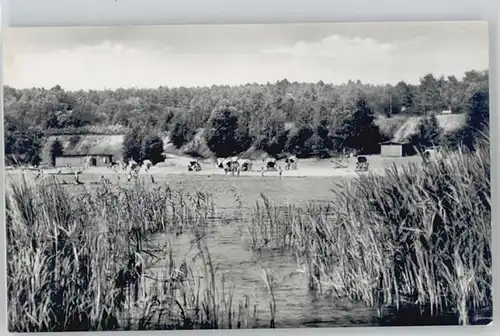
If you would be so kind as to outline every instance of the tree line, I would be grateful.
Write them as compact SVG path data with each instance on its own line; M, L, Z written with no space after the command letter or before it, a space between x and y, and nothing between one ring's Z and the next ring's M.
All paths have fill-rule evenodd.
M290 82L285 79L272 84L249 84L237 86L225 86L142 89L92 90L67 91L58 86L48 89L41 88L19 89L4 86L5 136L6 160L33 163L39 161L44 135L51 134L125 134L124 157L144 158L150 148L158 148L162 136L168 134L172 143L179 148L191 141L199 129L204 129L204 138L212 153L217 156L236 155L250 149L265 151L276 158L291 153L302 157L313 156L326 157L346 148L368 153L376 151L377 143L391 138L393 134L386 134L374 123L377 116L424 116L417 135L409 139L422 147L437 142L451 146L465 143L470 147L477 132L488 119L489 71L467 71L460 80L453 76L437 78L430 74L423 76L417 85L400 82L393 85L372 85L353 80L341 85ZM433 115L443 110L467 114L467 127L444 138Z

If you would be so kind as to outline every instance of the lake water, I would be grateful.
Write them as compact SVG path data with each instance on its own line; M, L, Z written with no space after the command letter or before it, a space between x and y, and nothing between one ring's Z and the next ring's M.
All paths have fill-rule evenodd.
M248 295L250 299L251 310L256 303L260 327L268 327L270 318L270 296L263 278L262 267L268 269L279 282L274 289L276 304L276 327L300 328L307 327L373 326L387 323L391 325L442 324L456 324L454 318L446 319L442 317L427 319L418 316L412 311L410 315L388 313L392 308L385 311L391 316L384 316L387 320L383 322L378 318L377 310L358 303L315 295L309 292L305 275L296 272L299 266L292 252L269 251L253 252L250 248L250 237L248 231L251 210L258 201L262 201L261 192L275 205L303 205L311 201L327 202L332 200L332 189L337 188L336 184L349 177L299 177L257 176L192 175L188 174L178 175L154 174L157 185L165 183L174 189L181 189L188 192L203 191L210 192L213 196L217 212L214 229L208 230L206 240L213 261L218 268L218 275L227 274L235 284L233 301L237 307L238 301ZM152 239L161 245L170 239L176 260L188 259L198 251L192 244L193 236L188 232L176 237L166 233L157 235ZM100 174L82 174L81 179L91 187L99 184ZM70 183L74 180L72 176L61 176L60 178ZM117 183L115 175L107 175L113 184ZM161 266L148 271L161 273ZM145 180L150 181L145 175Z
M262 326L268 326L270 314L269 307L270 296L265 283L262 278L262 267L266 268L279 280L274 290L276 301L276 327L312 327L376 325L377 310L359 304L320 297L307 291L307 280L304 274L295 274L298 267L296 259L292 253L274 251L252 252L249 247L250 239L247 227L249 211L261 197L259 193L263 193L276 205L297 204L304 204L310 201L329 201L331 197L331 190L336 182L340 182L339 178L300 178L258 177L190 176L166 176L161 182L168 182L171 186L191 190L210 191L213 195L219 217L232 220L228 221L221 220L219 225L207 234L207 243L212 259L219 266L218 274L228 274L235 283L234 299L238 300L248 294L252 304L258 304L258 316ZM190 250L192 236L187 233L173 239L173 248L177 259L196 254L196 248ZM159 234L154 238L160 243L171 237L167 234Z

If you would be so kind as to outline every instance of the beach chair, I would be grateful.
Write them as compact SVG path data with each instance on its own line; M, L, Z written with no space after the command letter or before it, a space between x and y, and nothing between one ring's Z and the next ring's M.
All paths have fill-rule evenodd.
M424 151L421 155L424 166L425 165L429 164L433 158L437 158L438 157L440 152L440 148L438 147L432 147L434 148L429 148Z
M244 161L241 165L241 170L245 172L251 171L252 169L252 163L248 161Z
M369 164L366 156L358 156L355 170L358 171L367 171L369 166Z
M197 172L201 171L201 166L199 162L197 161L190 161L190 162L188 166L188 171L195 171Z
M349 163L348 159L344 156L340 156L342 157L336 159L332 159L331 161L333 164L333 168L335 169L348 168L349 164Z
M268 160L266 164L266 169L269 171L275 171L277 170L276 163L277 163L276 160L272 159L274 160Z
M294 155L286 158L285 163L285 169L288 170L296 170L297 168L297 157Z

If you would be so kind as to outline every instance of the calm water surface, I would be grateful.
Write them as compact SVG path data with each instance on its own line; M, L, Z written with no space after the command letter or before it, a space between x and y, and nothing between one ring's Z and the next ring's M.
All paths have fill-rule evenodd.
M210 191L213 195L219 217L232 218L227 223L223 222L207 235L207 242L213 262L219 266L218 273L229 275L235 284L234 298L238 300L248 294L252 304L257 304L259 321L265 326L270 318L269 306L270 296L262 276L262 267L267 268L276 278L278 282L275 288L276 306L276 327L309 327L374 325L377 314L375 310L359 304L318 297L308 292L306 276L297 272L298 267L296 259L292 253L274 251L252 252L249 247L250 239L248 232L249 211L261 197L259 193L263 193L275 204L281 205L292 204L303 204L309 201L329 201L336 182L340 182L339 178L296 178L260 177L256 178L212 176L180 176L164 178L173 186L191 190ZM184 234L173 241L173 247L177 258L189 257L196 253L196 248L190 250L192 235ZM160 234L154 238L159 242L163 242L170 237L166 234Z
M276 302L276 327L319 327L377 325L377 310L356 303L317 296L307 291L307 280L304 274L297 272L299 267L293 253L276 251L253 252L249 246L251 240L248 231L251 210L261 198L261 192L275 205L301 205L313 201L331 201L332 191L342 179L338 177L281 177L275 176L257 177L209 175L185 175L155 175L156 184L166 183L174 189L181 189L189 192L206 191L213 195L217 213L216 227L207 233L207 244L214 264L218 266L219 278L223 274L233 281L235 286L233 300L236 309L239 300L249 295L251 307L256 303L259 326L268 327L270 318L270 296L263 278L262 267L268 269L277 280L274 290ZM190 233L186 233L174 238L168 234L159 234L152 238L159 244L171 243L177 260L188 259L198 252L192 243L193 237ZM80 178L90 186L97 184L101 176L94 174L85 174ZM152 273L162 273L162 262L151 270ZM72 184L73 176L64 176L60 178ZM113 184L117 182L115 176L107 175ZM68 184L68 188L75 187Z

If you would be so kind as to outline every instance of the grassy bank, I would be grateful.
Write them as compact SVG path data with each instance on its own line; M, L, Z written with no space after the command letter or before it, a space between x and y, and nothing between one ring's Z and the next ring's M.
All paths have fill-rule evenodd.
M269 247L292 247L309 275L311 289L332 292L336 295L366 302L369 306L417 306L426 314L434 316L452 312L461 324L471 323L473 317L484 310L491 314L492 303L491 240L491 198L489 142L485 140L474 153L446 152L423 167L411 166L403 169L394 167L387 168L385 176L361 176L335 189L331 207L322 209L290 207L286 210L272 205L266 200L255 208L250 230L254 248Z
M233 298L230 280L217 275L204 241L203 231L210 223L209 218L213 212L213 204L209 195L198 193L190 195L171 191L168 187L150 188L138 183L132 188L111 188L104 185L95 190L81 189L71 193L51 181L42 183L23 178L9 184L6 194L6 204L8 299L8 331L17 332L160 329L235 328L253 327L255 310L248 298ZM176 262L169 244L158 246L149 240L150 234L157 232L170 232L173 240L181 230L194 230L196 238L192 243L199 251L197 257L203 264L202 277L192 275L192 266L195 260ZM148 270L161 261L164 265L161 272L152 274Z

